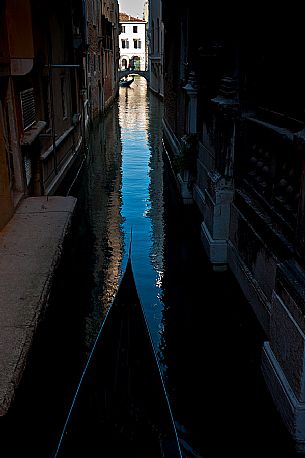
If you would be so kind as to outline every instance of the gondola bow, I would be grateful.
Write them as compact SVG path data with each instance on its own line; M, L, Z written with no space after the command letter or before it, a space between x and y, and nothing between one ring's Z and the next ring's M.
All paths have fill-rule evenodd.
M137 292L130 257L114 300L102 325L83 373L55 453L53 458L82 457L107 457L116 458L120 457L147 458L178 458L182 456L172 413L142 305Z

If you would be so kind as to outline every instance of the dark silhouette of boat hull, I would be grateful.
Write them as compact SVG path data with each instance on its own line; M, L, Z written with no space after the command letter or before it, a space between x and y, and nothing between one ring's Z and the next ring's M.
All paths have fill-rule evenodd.
M172 414L146 320L136 288L130 258L115 299L102 326L79 386L54 457L91 457L102 456L114 458L123 456L142 457L181 458L180 447Z

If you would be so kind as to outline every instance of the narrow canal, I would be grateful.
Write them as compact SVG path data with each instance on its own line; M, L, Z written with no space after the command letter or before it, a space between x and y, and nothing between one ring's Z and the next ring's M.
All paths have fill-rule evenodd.
M55 446L83 366L107 310L115 294L126 260L132 227L133 233L132 256L136 281L162 368L177 425L182 447L186 457L218 458L229 455L236 457L295 457L292 444L274 409L260 372L260 349L264 337L250 309L230 273L214 273L209 266L200 242L198 216L195 209L183 207L180 203L173 178L162 150L162 102L148 91L145 79L137 78L131 88L121 88L118 100L104 118L95 122L90 135L86 167L80 182L72 192L79 199L65 253L57 275L48 310L39 330L28 367L14 407L8 417L0 425L2 449L1 457L26 456L48 458Z

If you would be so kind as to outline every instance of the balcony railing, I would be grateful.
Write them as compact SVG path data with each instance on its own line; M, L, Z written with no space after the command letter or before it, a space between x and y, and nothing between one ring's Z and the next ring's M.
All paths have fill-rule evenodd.
M294 232L296 228L298 205L301 180L301 157L294 148L293 141L293 131L288 129L272 125L254 118L247 118L245 126L245 142L239 162L239 176L242 177L241 181L246 187L249 192L254 196L285 226Z

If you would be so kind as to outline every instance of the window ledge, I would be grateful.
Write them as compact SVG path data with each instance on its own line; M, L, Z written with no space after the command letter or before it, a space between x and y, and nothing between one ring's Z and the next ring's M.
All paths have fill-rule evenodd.
M22 140L21 143L22 146L27 146L31 145L46 126L46 122L44 121L38 121L26 131L25 132Z

